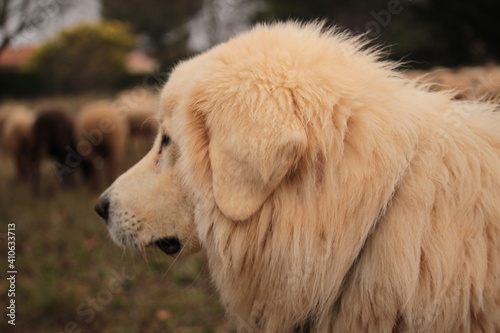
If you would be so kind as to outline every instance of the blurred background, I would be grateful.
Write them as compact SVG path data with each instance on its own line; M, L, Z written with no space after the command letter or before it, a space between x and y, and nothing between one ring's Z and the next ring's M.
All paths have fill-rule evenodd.
M412 0L329 0L125 0L1 0L0 5L0 267L0 332L232 332L231 326L224 318L224 311L211 285L203 253L188 258L172 259L156 249L141 251L123 250L111 243L104 224L92 210L99 193L121 173L138 161L151 147L157 127L154 113L158 106L158 92L175 64L247 29L256 23L292 19L302 21L319 20L365 36L383 49L387 59L401 61L400 69L407 76L427 84L431 90L454 89L454 99L488 99L496 103L500 97L500 51L498 18L500 7L499 0ZM16 327L9 324L5 305L13 298L9 294L12 285L3 277L8 270L7 228L15 223L16 245Z

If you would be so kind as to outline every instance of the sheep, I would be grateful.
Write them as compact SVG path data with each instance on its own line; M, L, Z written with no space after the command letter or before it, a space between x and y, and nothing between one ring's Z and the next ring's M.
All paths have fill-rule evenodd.
M489 65L482 67L480 72L476 71L477 73L475 82L474 87L475 93L478 97L490 100L499 103L500 101L500 67L493 65Z
M75 117L74 130L74 135L77 153L82 157L82 165L85 179L89 182L90 188L95 191L99 189L101 180L101 174L105 174L107 183L111 183L117 176L119 171L118 166L124 152L125 146L125 142L128 129L127 125L124 120L113 107L113 103L106 101L97 101L86 104Z
M3 128L6 120L16 106L10 103L9 103L1 105L0 108L0 134L1 136L3 132Z
M47 105L39 108L37 116L33 126L32 132L33 142L31 153L32 177L32 184L34 193L38 193L40 189L40 166L44 157L51 157L54 161L54 167L58 178L61 183L68 186L74 184L74 172L62 173L58 173L58 166L66 163L70 151L75 149L75 145L73 135L73 120L68 114L65 108L55 105Z
M435 68L427 72L416 70L410 70L405 72L406 76L411 79L415 79L422 84L427 85L434 91L450 90L454 90L454 99L463 100L487 100L495 102L500 102L500 68L492 64L479 67L463 67L455 69L443 68Z
M431 83L432 90L437 91L452 90L454 93L454 99L460 100L471 99L473 94L472 89L472 83L471 79L467 75L463 75L459 73L454 70L447 68L434 68L428 75L424 76L424 82Z
M15 166L17 177L20 181L25 181L29 179L30 171L30 153L33 142L32 132L32 128L35 118L33 113L24 106L17 106L12 108L3 122L2 140L7 152L12 158Z
M158 122L155 116L155 113L158 107L158 96L150 91L142 88L130 89L119 94L113 103L120 115L124 116L129 126L129 136L133 139L138 139L142 138L150 142L157 132Z

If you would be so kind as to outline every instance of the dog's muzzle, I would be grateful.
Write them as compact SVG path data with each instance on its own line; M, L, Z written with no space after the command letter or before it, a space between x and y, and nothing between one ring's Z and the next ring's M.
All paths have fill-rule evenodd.
M176 237L164 237L150 244L151 245L155 245L164 252L169 255L174 255L180 252L183 246L179 239ZM104 219L106 225L108 225L109 213L110 202L108 196L104 193L98 200L95 205L94 208L97 214Z

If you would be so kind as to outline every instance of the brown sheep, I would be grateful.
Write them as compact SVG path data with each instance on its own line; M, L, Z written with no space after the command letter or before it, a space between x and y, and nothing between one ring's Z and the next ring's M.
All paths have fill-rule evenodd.
M127 130L127 126L123 119L115 110L110 102L104 101L100 101L90 103L84 106L75 119L74 130L74 135L77 151L83 159L82 163L84 175L92 190L98 190L101 179L101 174L105 174L107 182L111 183L118 175L118 165L122 157L124 152Z
M453 98L459 100L472 99L472 81L468 76L460 74L453 70L448 68L435 68L428 74L430 75L424 77L424 82L432 83L432 90L438 91L451 90L454 92Z
M477 77L476 81L475 88L476 95L482 98L488 99L498 103L500 103L500 67L493 65L489 65L482 68L481 75Z
M462 67L457 69L441 68L435 68L428 72L416 70L411 70L404 73L408 78L417 80L419 82L430 87L432 91L454 90L454 99L463 100L487 100L499 103L500 99L500 68L495 65L492 64L479 67Z
M3 132L3 128L6 120L11 113L14 108L17 106L9 103L1 106L0 107L0 134L1 136Z
M54 160L54 170L59 181L64 185L72 185L74 182L74 169L67 169L63 167L67 165L69 154L76 149L73 136L73 121L64 108L59 106L45 106L40 108L33 126L33 136L34 140L31 153L33 178L32 180L34 193L39 192L40 182L40 166L44 157L49 157Z
M32 134L32 128L34 120L34 115L26 108L22 106L17 106L11 110L9 114L6 118L3 125L2 138L3 143L8 153L13 159L16 170L17 176L19 180L26 180L29 178L30 170L30 151L33 143Z

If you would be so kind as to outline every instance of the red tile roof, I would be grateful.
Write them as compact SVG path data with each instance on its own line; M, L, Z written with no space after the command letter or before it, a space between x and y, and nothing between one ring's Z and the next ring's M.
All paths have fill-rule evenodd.
M9 47L0 52L0 67L8 67L20 69L24 67L29 59L33 53L35 49L31 47L29 48L11 48Z

